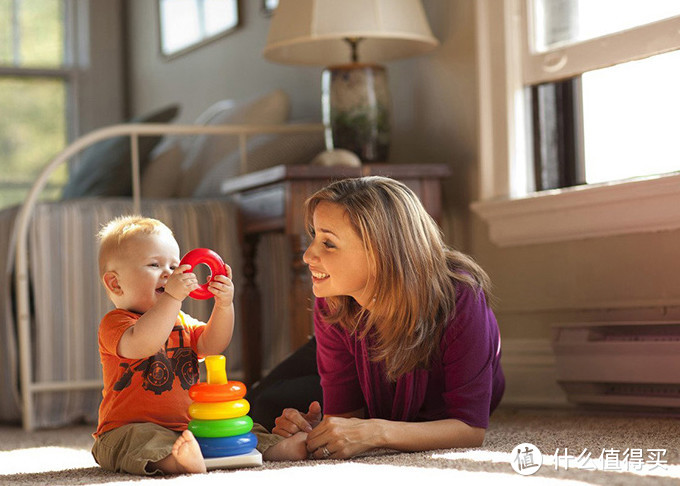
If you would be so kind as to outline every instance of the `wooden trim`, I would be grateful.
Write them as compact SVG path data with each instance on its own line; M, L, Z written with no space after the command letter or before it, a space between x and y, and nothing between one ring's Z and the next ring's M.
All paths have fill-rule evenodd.
M523 81L525 85L530 85L554 81L578 75L582 73L622 63L641 59L666 52L680 49L680 15L648 24L607 35L571 44L565 47L552 49L546 52L536 53L531 52L527 42L523 42ZM523 25L526 25L528 15L523 8Z
M557 242L618 235L680 229L680 172L675 174L628 181L574 187L531 194L524 198L475 202L471 206L472 210L488 223L491 241L502 247Z

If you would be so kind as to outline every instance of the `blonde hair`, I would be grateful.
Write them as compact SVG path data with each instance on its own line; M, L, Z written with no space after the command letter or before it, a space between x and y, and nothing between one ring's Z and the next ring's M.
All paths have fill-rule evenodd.
M344 208L354 229L363 241L375 279L371 290L374 300L369 311L363 309L349 296L326 297L330 312L324 319L351 332L356 332L360 321L365 321L360 336L361 340L374 330L378 342L371 351L371 360L384 361L387 377L393 381L402 375L418 368L428 368L433 357L438 353L443 330L449 318L455 311L455 298L458 284L467 285L486 294L490 288L489 276L470 257L449 247L444 243L441 230L424 208L417 196L403 183L386 177L371 176L337 181L316 192L305 202L305 224L311 236L313 215L318 204L325 201L337 204Z
M107 263L113 259L128 240L133 237L139 235L166 235L174 238L172 231L163 223L156 219L144 217L136 215L119 216L112 220L102 227L98 234L100 243L98 260L99 264L100 277L107 271Z

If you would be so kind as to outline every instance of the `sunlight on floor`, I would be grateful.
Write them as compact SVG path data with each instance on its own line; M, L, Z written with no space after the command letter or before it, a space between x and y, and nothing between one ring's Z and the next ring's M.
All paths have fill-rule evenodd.
M500 452L480 450L473 450L471 451L444 453L443 454L437 453L432 454L432 458L437 459L462 460L469 460L478 462L482 462L505 463L509 465L511 460L511 453Z
M625 473L634 474L647 477L672 478L680 478L680 465L672 464L665 464L654 467L646 463L639 471L633 468L607 469L606 471L601 468L596 467L594 462L589 462L588 465L591 469L587 467L581 467L582 470L593 470L593 472L616 473ZM493 451L477 450L475 451L453 452L440 454L436 453L432 455L432 459L465 460L480 462L505 463L509 465L512 459L511 453ZM543 454L543 468L548 467L555 470L555 458L553 454ZM558 457L558 469L563 472L566 469L563 457ZM579 469L575 464L568 468L574 470Z
M369 464L340 462L301 467L297 466L266 470L261 469L229 471L229 482L248 482L256 476L258 481L280 484L296 484L299 478L303 476L308 484L328 483L328 478L339 477L360 477L363 484L384 484L388 483L409 484L418 484L425 480L450 484L454 481L461 484L486 483L509 485L584 486L593 484L586 479L582 481L556 477L547 477L540 473L535 476L522 476L513 472L510 466L512 453L480 450L458 452L434 453L430 457L435 460L468 461L484 463L502 463L508 466L508 472L474 471L460 469L432 466L424 468L406 464L400 465ZM0 484L3 475L46 473L97 467L89 451L62 447L37 447L10 451L0 451ZM680 465L665 464L650 471L648 465L640 471L630 470L592 471L600 478L611 473L624 473L635 474L651 478L680 478ZM226 471L216 471L207 475L201 475L201 484L224 484ZM555 465L554 455L543 454L543 469L553 470ZM164 484L186 484L187 476L164 479ZM565 471L564 466L560 464L560 471ZM109 484L119 484L115 479ZM138 479L144 484L148 479ZM572 465L570 471L578 469Z
M0 451L0 478L4 475L26 473L38 473L54 471L60 471L69 469L95 467L97 465L89 451L59 447L38 447L8 451Z
M419 485L424 481L448 485L455 484L496 484L506 486L590 486L587 482L540 477L527 477L512 473L499 473L450 469L439 469L435 467L422 468L409 466L366 464L341 462L325 464L311 467L292 467L281 469L248 471L244 470L230 472L228 476L229 483L234 484L250 482L256 477L258 484L277 484L281 485L292 484L347 484L352 478L362 484L404 484ZM219 474L201 475L200 484L205 486L214 484L224 486L226 476ZM172 478L162 481L165 486L181 480Z

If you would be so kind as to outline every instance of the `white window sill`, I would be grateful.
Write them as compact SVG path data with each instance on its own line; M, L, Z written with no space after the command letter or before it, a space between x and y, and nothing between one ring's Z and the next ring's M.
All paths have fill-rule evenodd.
M611 183L583 186L535 193L519 199L492 200L476 202L471 205L472 210L488 223L491 241L501 247L506 247L584 239L635 233L646 233L680 228L680 172L668 175Z

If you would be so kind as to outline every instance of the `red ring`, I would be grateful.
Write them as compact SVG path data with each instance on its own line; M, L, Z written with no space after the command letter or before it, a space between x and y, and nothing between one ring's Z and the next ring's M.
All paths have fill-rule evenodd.
M242 382L236 381L229 381L225 384L210 384L205 382L196 384L190 387L189 391L189 395L192 400L196 402L222 402L238 400L244 397L246 393L246 387Z
M180 265L190 265L191 267L188 271L192 271L196 265L203 263L207 265L211 270L211 274L207 282L199 286L200 287L189 294L193 299L205 300L214 296L208 289L208 285L216 275L228 275L228 270L221 257L215 252L206 248L197 248L188 252L180 261Z

